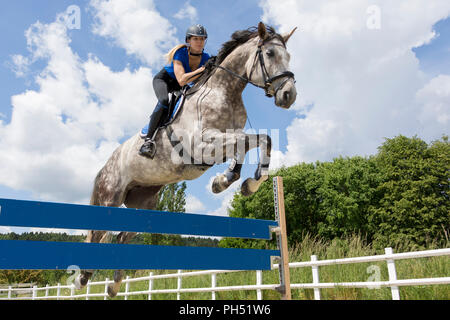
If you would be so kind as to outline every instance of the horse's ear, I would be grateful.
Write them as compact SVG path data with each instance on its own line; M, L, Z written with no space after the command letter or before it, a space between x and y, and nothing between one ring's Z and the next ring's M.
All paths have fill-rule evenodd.
M289 33L287 33L281 36L283 37L285 43L287 43L287 42L294 32L296 31L297 27L296 27Z
M259 37L263 40L265 40L267 36L267 33L265 24L263 22L259 22L258 27L258 31Z

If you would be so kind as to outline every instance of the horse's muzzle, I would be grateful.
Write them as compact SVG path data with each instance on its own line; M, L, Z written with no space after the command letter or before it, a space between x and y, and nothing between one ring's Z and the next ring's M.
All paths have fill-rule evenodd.
M295 102L297 95L297 93L295 85L293 80L289 80L283 87L283 88L279 90L275 96L275 104L280 107L287 109Z

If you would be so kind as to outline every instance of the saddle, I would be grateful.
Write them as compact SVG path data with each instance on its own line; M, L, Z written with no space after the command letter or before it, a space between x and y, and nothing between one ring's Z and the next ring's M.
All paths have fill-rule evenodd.
M164 116L155 132L155 137L159 129L166 127L172 123L180 112L184 104L185 99L187 91L191 87L186 86L179 90L172 93L169 102L169 106L167 114ZM147 135L149 124L145 124L147 125L141 130L140 135L142 139L145 139Z

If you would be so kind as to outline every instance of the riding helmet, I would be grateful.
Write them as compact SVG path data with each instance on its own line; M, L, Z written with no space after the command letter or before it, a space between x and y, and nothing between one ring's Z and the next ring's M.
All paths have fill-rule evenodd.
M190 37L195 36L203 37L207 38L208 37L206 29L201 25L200 24L196 24L189 27L186 32L186 39L185 37L186 43Z

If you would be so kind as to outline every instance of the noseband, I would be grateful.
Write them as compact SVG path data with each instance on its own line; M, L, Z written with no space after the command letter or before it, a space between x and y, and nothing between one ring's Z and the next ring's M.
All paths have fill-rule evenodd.
M236 77L240 79L257 87L264 89L266 97L272 97L276 95L279 90L283 88L283 87L290 78L294 79L295 84L295 77L293 73L289 71L285 71L279 74L270 77L266 67L263 53L262 48L265 42L270 40L274 38L270 38L263 40L259 40L258 44L258 48L252 68L252 69L248 78L245 78L226 68L219 65L215 66L226 71ZM251 77L255 69L256 59L258 59L260 65L264 83L264 86L259 85L251 80ZM273 82L281 78L286 78L275 89L273 86ZM272 44L275 45L286 47L284 45L276 44Z

